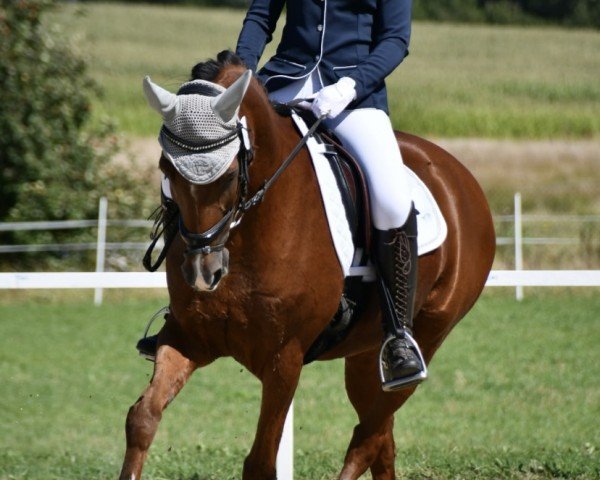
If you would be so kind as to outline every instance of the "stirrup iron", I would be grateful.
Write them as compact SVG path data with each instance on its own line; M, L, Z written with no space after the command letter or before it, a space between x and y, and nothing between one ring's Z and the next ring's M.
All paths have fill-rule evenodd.
M385 352L389 343L396 338L394 335L389 334L384 341L380 351L379 360L379 369L382 386L383 391L388 392L399 390L408 387L419 384L427 378L428 372L425 360L417 343L410 333L406 330L403 332L404 338L409 344L409 348L413 348L422 364L423 368L420 372L408 376L395 379L390 378L390 373L385 366L384 352Z
M156 312L150 319L147 324L144 331L143 336L138 342L138 344L147 338L148 338L148 333L155 319L162 315L166 315L166 314L170 313L170 306L168 305L163 307ZM151 355L144 352L138 349L139 355L149 361L154 362L156 358L155 355Z

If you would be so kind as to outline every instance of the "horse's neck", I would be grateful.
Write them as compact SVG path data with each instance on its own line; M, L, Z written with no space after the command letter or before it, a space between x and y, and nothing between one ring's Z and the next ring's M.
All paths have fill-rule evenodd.
M272 108L269 103L266 110L257 114L253 122L255 153L252 169L251 181L255 189L260 187L264 181L272 177L283 162L293 147L289 147L295 140L296 134L291 125L289 119L279 116Z
M322 236L319 227L311 225L321 225L320 219L324 214L315 174L306 149L302 149L267 191L263 202L257 208L257 221L265 225L269 224L268 231L276 229L288 229L285 241L291 244L306 241ZM260 120L254 127L256 149L254 162L250 169L251 185L251 192L255 192L264 182L272 177L300 141L301 137L290 118L278 116L269 105L270 112L255 117Z

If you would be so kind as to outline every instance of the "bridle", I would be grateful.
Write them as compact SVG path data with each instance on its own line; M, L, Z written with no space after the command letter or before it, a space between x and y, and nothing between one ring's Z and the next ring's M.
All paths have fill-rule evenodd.
M255 203L245 200L248 194L249 176L248 169L253 157L253 150L250 144L244 117L237 123L235 135L228 134L208 144L194 144L193 148L200 149L204 152L218 149L237 138L240 138L240 148L237 155L239 164L238 185L238 198L234 204L217 223L202 233L192 233L185 226L181 216L179 216L179 232L186 245L185 256L192 256L200 254L206 255L210 253L222 251L225 246L225 240L215 244L218 239L223 239L225 232L230 230L239 224L243 215ZM177 146L186 149L193 146L182 142Z
M205 255L223 250L227 239L224 234L240 224L245 213L255 206L261 203L267 191L294 159L325 117L318 118L288 156L269 179L264 181L262 186L248 199L249 182L250 184L249 170L254 154L250 141L245 116L236 125L237 137L229 134L208 144L198 144L188 145L180 140L179 147L187 149L200 149L204 152L217 149L232 141L236 138L240 138L240 148L237 155L239 165L238 184L238 198L234 204L217 223L204 232L200 233L193 233L186 228L180 214L179 219L179 233L186 245L185 256L191 256L201 254Z

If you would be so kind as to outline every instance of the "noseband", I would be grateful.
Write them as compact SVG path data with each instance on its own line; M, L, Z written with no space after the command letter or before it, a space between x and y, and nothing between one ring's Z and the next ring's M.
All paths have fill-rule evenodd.
M179 219L179 232L187 247L185 251L185 256L192 256L200 254L206 255L213 252L222 251L225 245L225 241L215 245L210 245L226 230L227 226L231 224L230 220L235 212L232 207L222 219L208 230L202 233L192 233L187 230L180 214Z

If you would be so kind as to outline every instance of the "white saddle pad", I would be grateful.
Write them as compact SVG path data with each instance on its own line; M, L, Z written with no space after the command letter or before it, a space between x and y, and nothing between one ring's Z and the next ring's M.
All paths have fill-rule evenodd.
M366 276L365 280L375 278L374 271L371 266L363 267L353 266L353 261L355 257L355 250L350 229L337 183L328 161L324 154L325 147L312 138L307 141L307 147L311 155L320 188L334 246L345 277L357 275ZM418 254L422 255L435 249L441 245L447 236L447 225L433 196L427 187L412 170L405 166L410 181L412 198L419 213L417 217L418 235ZM304 121L293 112L292 116L300 133L304 135L308 130Z

